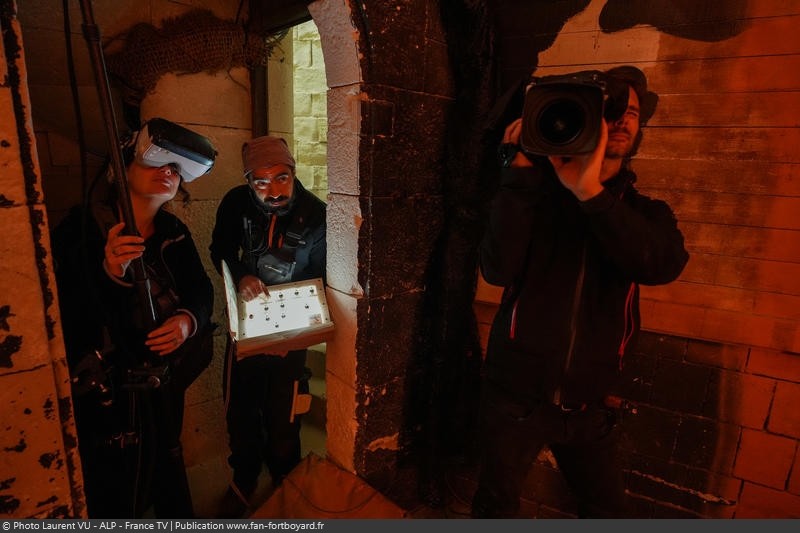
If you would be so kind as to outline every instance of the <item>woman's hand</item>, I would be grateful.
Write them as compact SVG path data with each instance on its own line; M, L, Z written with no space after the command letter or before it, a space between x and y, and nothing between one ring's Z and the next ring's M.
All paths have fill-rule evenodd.
M247 274L241 278L238 285L238 290L245 302L246 301L250 301L260 295L268 296L269 292L267 286L256 276Z
M194 323L191 317L185 313L180 312L165 320L163 324L149 333L145 341L145 345L152 351L156 353L160 356L164 356L171 353L181 346L190 335L194 326Z
M132 260L141 257L145 249L143 237L132 235L119 235L125 224L123 221L111 227L109 231L104 251L106 268L109 273L119 278L124 277L126 271Z

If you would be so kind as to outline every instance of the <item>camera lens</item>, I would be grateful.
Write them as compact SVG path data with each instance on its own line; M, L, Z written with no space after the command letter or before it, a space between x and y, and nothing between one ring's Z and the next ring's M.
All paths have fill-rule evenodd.
M603 88L590 76L576 80L575 76L542 78L527 90L523 107L520 146L526 153L544 155L571 155L591 152L597 144L603 117Z
M575 99L562 99L553 102L542 110L537 121L538 130L545 141L556 146L565 145L575 140L584 130L586 126L586 111Z

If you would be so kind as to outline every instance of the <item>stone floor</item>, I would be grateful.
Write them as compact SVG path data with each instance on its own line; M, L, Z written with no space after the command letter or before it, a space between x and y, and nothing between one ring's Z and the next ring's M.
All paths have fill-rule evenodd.
M230 469L224 457L220 457L212 461L190 467L188 471L196 515L199 518L216 518L219 503L228 486L231 476ZM449 502L438 509L422 504L408 511L409 517L417 519L460 519L469 518L469 495L459 494L459 490L451 486L447 488ZM325 432L312 424L303 424L301 431L302 455L312 453L325 458ZM263 473L247 516L264 504L272 493L269 477L267 473Z
M301 453L304 458L309 452L321 457L326 457L325 408L325 361L325 345L318 345L310 349L307 364L312 369L312 378L309 383L312 396L312 410L302 418L301 435ZM218 506L229 485L232 474L224 454L202 463L187 468L196 517L201 518L215 518L218 513ZM455 473L448 482L447 493L448 504L436 509L422 504L408 511L411 518L469 518L469 495L459 495L455 487L465 486ZM272 493L272 489L268 473L263 472L259 480L259 485L253 498L248 514L253 512L264 504Z
M224 456L220 456L207 462L193 466L187 469L196 516L200 518L213 518L217 516L219 502L227 490L231 477L231 471ZM312 452L322 457L325 457L325 433L316 426L309 424L304 424L301 428L302 456ZM272 492L269 474L265 472L260 477L258 487L254 495L250 512L257 508L265 502Z

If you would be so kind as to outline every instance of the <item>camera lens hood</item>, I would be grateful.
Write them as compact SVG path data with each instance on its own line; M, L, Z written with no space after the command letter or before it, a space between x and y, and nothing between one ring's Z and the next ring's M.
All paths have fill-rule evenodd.
M529 153L539 155L569 155L590 152L595 148L599 139L606 95L602 73L598 71L584 71L570 75L535 78L527 88L524 101L520 143L523 150Z

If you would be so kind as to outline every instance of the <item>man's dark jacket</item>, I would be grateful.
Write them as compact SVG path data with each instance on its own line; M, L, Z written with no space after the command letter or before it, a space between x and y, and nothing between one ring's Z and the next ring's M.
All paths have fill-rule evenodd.
M326 259L326 204L304 188L299 180L294 181L294 198L289 212L283 215L268 214L254 202L249 185L245 184L231 189L223 198L218 209L210 247L212 261L216 269L221 273L221 261L224 259L231 273L233 283L237 286L241 278L247 274L257 275L254 263L262 254L282 254L290 245L294 263L291 279L284 282L312 279L319 277L325 279ZM272 217L278 216L271 235L268 234ZM266 241L281 242L281 246L269 248ZM292 228L297 235L293 242L287 234Z
M503 169L501 184L492 205L488 230L481 245L480 268L487 283L504 287L503 298L492 327L487 351L486 378L518 398L568 404L595 403L611 392L626 355L634 344L640 327L639 304L639 284L654 285L670 283L680 275L689 258L671 208L665 202L645 197L634 188L635 174L626 168L604 183L604 192L583 203L561 184L547 160L541 160L536 167Z

